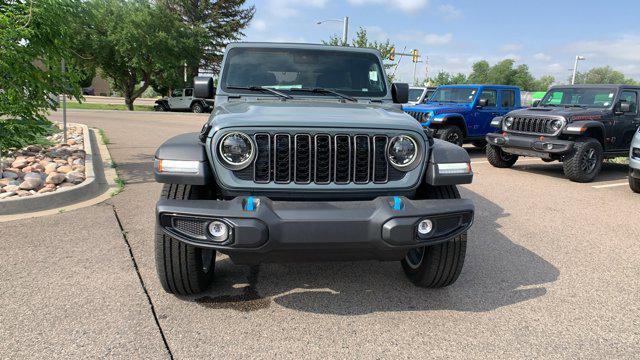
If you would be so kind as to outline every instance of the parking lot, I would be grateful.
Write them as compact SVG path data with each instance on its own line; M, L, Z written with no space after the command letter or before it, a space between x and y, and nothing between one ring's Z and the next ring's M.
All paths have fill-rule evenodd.
M15 358L113 357L136 358L312 358L640 358L640 222L640 196L628 190L626 165L607 163L595 183L579 184L565 180L561 163L545 163L538 159L520 159L512 169L497 169L488 164L482 151L469 146L475 175L473 184L461 187L462 197L473 199L476 207L475 223L470 231L467 255L461 276L453 286L438 291L415 288L404 276L399 263L363 262L299 264L268 264L252 267L236 266L219 254L214 285L203 296L182 299L165 293L157 280L153 253L154 207L162 186L153 180L152 163L154 151L165 139L180 133L198 131L208 115L98 111L69 111L69 120L103 129L110 140L109 150L126 185L124 191L103 204L41 218L0 223L0 307L0 355ZM51 115L51 120L61 120L59 112Z

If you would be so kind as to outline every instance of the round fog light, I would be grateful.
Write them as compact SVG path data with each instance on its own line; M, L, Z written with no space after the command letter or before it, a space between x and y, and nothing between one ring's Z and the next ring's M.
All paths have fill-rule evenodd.
M418 233L422 235L426 235L430 233L433 229L433 224L431 220L427 219L420 221L418 225Z
M552 143L547 143L545 146L547 150L552 150L554 146Z
M229 235L229 231L228 226L224 223L220 221L214 221L209 224L208 229L211 236L214 241L221 242L226 241Z

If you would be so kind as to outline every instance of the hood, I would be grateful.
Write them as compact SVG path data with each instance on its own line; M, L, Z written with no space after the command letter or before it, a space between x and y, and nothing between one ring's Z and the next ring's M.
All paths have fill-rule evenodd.
M561 116L568 120L582 120L599 119L605 116L611 112L611 109L568 107L533 107L531 108L517 110L510 112L507 116L516 116L520 115L535 116Z
M409 111L426 112L431 111L435 114L454 112L458 113L463 112L469 111L470 107L468 103L444 103L431 102L423 104L403 106L403 111Z
M410 130L422 133L422 129L415 119L403 112L398 105L388 104L349 103L289 100L291 101L255 102L227 102L215 108L212 117L214 127L218 129L229 127L283 127L294 128L298 127L335 128L362 128Z

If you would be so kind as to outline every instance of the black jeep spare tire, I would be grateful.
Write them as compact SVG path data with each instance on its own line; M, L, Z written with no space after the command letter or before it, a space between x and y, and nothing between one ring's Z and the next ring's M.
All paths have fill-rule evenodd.
M454 283L457 279L462 269L466 252L467 236L466 232L445 242L410 250L401 262L404 271L406 275L416 286L428 288L438 288L445 287ZM428 187L426 197L432 199L459 199L460 195L455 185Z
M199 248L186 244L167 235L161 229L156 223L155 250L155 256L157 272L162 286L166 292L178 295L191 295L205 291L212 282L214 273L216 252L214 250ZM190 198L192 191L192 185L165 184L160 197L166 199L186 200Z

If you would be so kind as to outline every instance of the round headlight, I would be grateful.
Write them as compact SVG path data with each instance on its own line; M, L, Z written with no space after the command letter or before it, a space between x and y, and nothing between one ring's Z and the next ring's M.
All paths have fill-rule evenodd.
M513 117L508 117L504 120L504 124L507 129L511 127L512 126L514 121Z
M418 146L415 140L411 136L400 135L391 139L388 150L388 158L391 164L396 168L400 170L407 170L415 163L418 156Z
M552 132L556 132L560 130L563 124L563 121L559 120L552 120L548 125L550 131Z
M233 170L239 170L248 166L255 157L255 152L253 142L249 136L240 132L232 132L223 136L219 142L219 156L225 166Z

